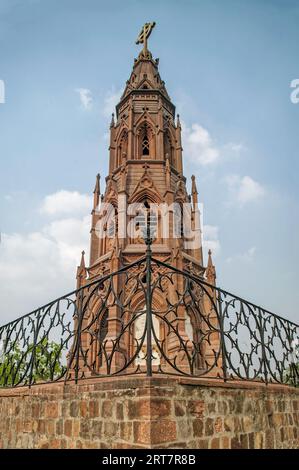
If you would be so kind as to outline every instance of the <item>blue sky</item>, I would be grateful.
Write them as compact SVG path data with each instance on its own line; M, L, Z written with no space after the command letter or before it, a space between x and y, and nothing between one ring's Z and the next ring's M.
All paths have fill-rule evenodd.
M299 104L292 104L290 82L299 77L298 49L299 39L299 1L281 0L138 1L62 0L0 0L0 78L5 84L5 104L0 104L0 229L2 235L0 249L0 314L3 320L13 318L75 287L75 267L88 240L90 199L97 171L102 174L102 191L108 163L107 136L112 108L129 75L140 47L134 43L143 22L155 20L157 24L148 44L153 55L160 58L160 73L184 124L184 170L187 178L196 173L200 198L203 203L207 243L214 251L218 285L298 322L299 295L297 286L298 264L298 169ZM81 101L84 96L90 97L90 102Z

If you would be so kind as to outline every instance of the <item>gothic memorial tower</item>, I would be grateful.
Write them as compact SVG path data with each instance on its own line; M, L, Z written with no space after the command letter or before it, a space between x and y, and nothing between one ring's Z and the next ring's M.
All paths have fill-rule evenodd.
M155 24L146 22L136 42L143 44L143 48L134 62L133 68L110 124L109 168L104 195L100 191L100 174L96 178L92 218L89 268L85 266L84 253L77 271L77 288L137 263L146 253L146 236L150 225L151 241L151 251L153 258L174 268L206 280L215 286L216 274L209 251L208 267L204 267L201 239L200 217L195 176L191 178L191 196L187 191L183 168L181 129L179 115L175 116L175 107L170 98L158 69L158 59L154 59L147 47L147 40ZM99 308L96 304L84 318L83 325L87 335L83 340L95 370L101 348L107 348L111 340L111 350L121 350L120 356L128 358L142 341L146 349L146 338L143 334L145 318L144 291L143 301L136 299L130 306L130 314L124 313L126 309L120 305L118 299L109 304L108 296L101 304L105 306L99 316ZM151 318L157 332L156 342L163 341L168 334L168 346L175 355L180 348L177 343L183 338L189 349L194 347L196 338L204 333L201 326L196 324L195 315L190 314L185 300L173 300L185 289L182 277L171 275L171 279L164 279L159 293L153 294L151 300L159 313ZM114 296L121 298L124 306L130 296L129 290L134 281L117 279L113 288ZM215 317L209 296L202 295L199 308L210 316L206 326L210 330ZM167 327L180 329L169 334L163 332L162 323L169 320L169 305L177 303L177 307L171 309L175 324ZM216 342L219 347L217 333L214 338L209 334L204 350L206 358ZM133 328L126 326L131 314L136 320ZM90 321L95 328L94 338L90 339ZM95 353L89 345L90 341L98 343ZM141 267L137 265L132 267L137 275ZM152 268L153 277L156 269Z
M100 195L100 175L96 177L92 218L90 256L90 266L84 273L90 281L99 276L115 270L138 259L145 251L143 236L143 229L145 221L145 211L150 205L155 234L152 250L159 259L169 262L174 266L203 276L205 271L201 243L201 228L199 222L198 195L194 176L192 176L191 196L187 193L186 182L183 172L181 129L179 115L175 116L175 107L172 103L158 69L159 59L153 59L151 52L147 48L147 39L155 23L146 23L136 43L142 42L144 46L138 57L134 62L133 69L120 100L116 107L116 120L113 113L110 128L109 165L109 174L106 179L106 189L104 195ZM80 268L79 270L80 283L84 282Z

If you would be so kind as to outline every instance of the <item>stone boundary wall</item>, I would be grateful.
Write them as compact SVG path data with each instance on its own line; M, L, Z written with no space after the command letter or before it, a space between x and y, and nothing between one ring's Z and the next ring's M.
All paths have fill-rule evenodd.
M128 378L117 377L109 379L87 379L78 383L58 383L11 389L0 389L0 448L189 448L299 448L299 390L287 386L254 384L246 382L223 383L207 380L160 377L147 378L143 377Z

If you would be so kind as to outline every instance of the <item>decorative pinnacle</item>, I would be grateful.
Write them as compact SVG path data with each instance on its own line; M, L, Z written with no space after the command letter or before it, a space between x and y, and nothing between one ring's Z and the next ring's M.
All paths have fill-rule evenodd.
M96 181L95 186L94 193L100 194L100 175L99 172L96 176Z
M210 248L208 251L208 264L207 264L209 267L213 266L212 256L212 252Z
M81 254L81 257L80 268L85 268L85 261L84 254L85 256L85 251L83 250Z
M198 202L198 193L196 184L196 180L194 175L191 176L192 184L192 199L194 207L195 208L197 206Z
M177 114L177 127L181 127L180 118L179 114Z
M112 113L111 121L110 125L110 129L111 128L115 126L114 116L114 113Z
M193 175L191 176L192 184L192 194L198 194L196 183L196 180L195 175Z
M77 288L80 288L87 277L87 271L85 265L85 258L84 260L85 251L82 251L80 264L77 269Z
M211 249L209 249L208 254L208 259L206 271L206 277L208 282L215 285L216 277L216 270L212 260L212 253Z

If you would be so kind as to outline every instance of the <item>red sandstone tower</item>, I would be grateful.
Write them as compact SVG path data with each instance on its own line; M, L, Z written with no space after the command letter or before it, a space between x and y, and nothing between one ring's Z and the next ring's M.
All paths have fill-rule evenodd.
M85 266L84 253L77 271L77 288L131 264L144 256L146 247L143 232L146 221L146 211L150 210L155 233L151 248L153 257L178 269L200 277L215 285L216 274L209 251L208 267L204 268L201 241L201 229L199 221L198 194L195 177L192 175L191 196L187 191L183 168L180 116L175 117L175 107L172 103L158 69L158 59L154 60L151 53L147 48L147 39L154 24L147 23L137 40L145 45L134 63L133 68L110 124L109 174L106 178L106 188L104 194L100 194L100 175L96 177L92 218L89 268ZM110 302L110 306L102 310L95 335L99 343L117 338L123 325L123 318L129 318L129 314L123 314L119 306ZM179 305L173 314L181 337L187 344L187 350L192 349L192 342L199 341L198 337L204 335L204 329L186 305ZM177 277L167 284L165 279L163 292L156 292L152 299L155 311L166 312L167 308L184 288L182 277ZM122 355L131 354L138 334L142 335L145 319L140 317L134 327L136 331L130 331L118 346ZM99 345L91 347L90 328L86 327L86 337L83 342L93 364L94 370L101 366L102 361L95 357L99 354ZM209 321L215 324L216 320L210 298L204 294L200 300L201 311L209 315ZM219 347L219 337L210 335L202 353L207 359L210 354L214 363L213 349ZM168 354L176 355L179 348L177 335L170 333L167 343ZM130 284L116 279L115 291L128 297ZM166 336L165 330L157 318L153 316L153 325L157 332L157 341ZM132 308L135 313L144 309L144 297L136 295ZM93 312L85 315L83 326L89 324L99 308L96 303L92 308Z
M92 215L90 255L89 267L86 269L83 258L78 273L79 286L99 276L116 270L125 265L133 262L144 254L145 246L140 231L135 227L135 237L118 233L118 226L128 227L132 221L141 224L142 218L141 205L153 204L168 208L169 216L169 230L166 237L162 225L164 214L159 211L156 216L157 230L152 248L153 254L161 260L169 262L172 266L189 271L197 275L204 276L206 269L203 264L203 255L200 241L201 233L198 217L198 194L194 175L192 178L192 187L190 196L186 188L186 179L183 174L181 127L179 116L175 119L175 107L172 103L158 69L159 59L154 60L146 45L134 62L132 72L119 102L116 107L116 120L113 113L110 128L109 165L109 174L106 178L106 187L103 197L100 193L100 175L96 177ZM190 205L191 230L199 242L195 248L188 248L188 236L181 227L174 227L173 213L184 206ZM114 209L115 218L100 210L103 203L110 204ZM210 282L215 283L215 270L211 268L211 259L209 259L209 268L206 273ZM126 213L124 209L133 204L133 213ZM106 231L106 236L99 234L100 230ZM180 223L183 225L183 216Z

